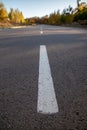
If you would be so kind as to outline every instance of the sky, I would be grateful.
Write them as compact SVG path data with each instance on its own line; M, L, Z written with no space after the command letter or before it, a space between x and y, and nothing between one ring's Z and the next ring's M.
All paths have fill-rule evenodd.
M36 16L41 17L47 15L48 15L53 12L58 10L59 9L61 14L61 12L62 12L64 8L67 8L70 4L74 9L77 5L77 0L0 0L0 2L2 2L5 6L5 7L9 13L10 9L10 8L17 9L17 8L21 11L22 11L23 14L25 18L28 18ZM87 2L87 0L80 0L86 2Z

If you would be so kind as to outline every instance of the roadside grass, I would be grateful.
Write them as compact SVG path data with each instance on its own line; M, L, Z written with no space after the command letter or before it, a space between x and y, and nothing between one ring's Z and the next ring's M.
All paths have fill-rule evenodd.
M4 22L0 21L0 28L8 28L13 26L10 22L6 21L2 21Z

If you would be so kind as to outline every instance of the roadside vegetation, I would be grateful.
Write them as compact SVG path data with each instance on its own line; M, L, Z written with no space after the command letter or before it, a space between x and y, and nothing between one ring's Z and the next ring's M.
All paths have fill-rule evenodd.
M0 27L4 28L5 27L9 27L17 25L21 25L25 23L25 21L24 17L22 13L19 9L15 9L15 10L12 8L11 7L9 14L7 11L3 3L0 3Z
M69 4L68 8L63 9L62 13L61 14L59 10L55 11L48 15L46 15L40 18L38 17L27 18L25 19L22 12L18 9L15 9L11 8L9 13L8 11L7 13L7 11L3 3L0 3L0 27L5 28L3 27L8 27L20 25L28 25L43 24L58 25L77 25L75 26L80 25L87 25L87 4L84 2L83 2L79 4L78 7L77 6L74 10Z
M77 6L74 10L69 4L68 8L63 9L62 13L61 14L59 10L55 11L48 15L46 15L41 18L37 17L29 18L25 19L27 25L32 24L36 24L34 23L39 24L43 24L58 25L67 25L71 26L69 25L74 26L83 25L87 26L87 4L84 2L83 2L79 4L78 7Z

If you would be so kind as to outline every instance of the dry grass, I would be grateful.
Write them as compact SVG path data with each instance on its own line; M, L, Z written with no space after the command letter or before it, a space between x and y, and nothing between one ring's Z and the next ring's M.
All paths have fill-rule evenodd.
M8 28L14 26L8 21L0 21L0 28Z
M9 28L15 26L20 26L20 24L12 23L14 22L4 21L0 21L0 28Z

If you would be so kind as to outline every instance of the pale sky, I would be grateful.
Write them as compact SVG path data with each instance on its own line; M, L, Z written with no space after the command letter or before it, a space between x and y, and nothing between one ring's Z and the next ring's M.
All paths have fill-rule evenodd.
M42 17L40 16L48 15L53 12L58 10L59 9L61 13L63 9L68 7L70 4L74 9L77 5L77 0L0 0L1 3L2 1L5 6L8 12L9 12L10 8L17 9L17 8L21 11L22 11L23 14L25 18L27 18L37 16ZM87 0L81 0L83 1L87 3Z

